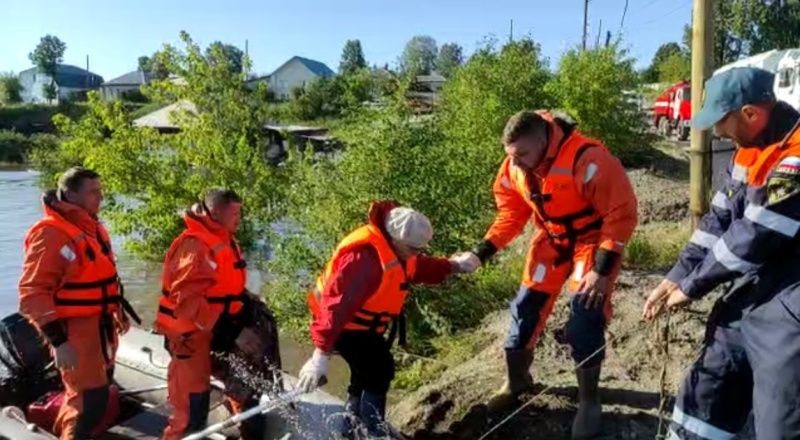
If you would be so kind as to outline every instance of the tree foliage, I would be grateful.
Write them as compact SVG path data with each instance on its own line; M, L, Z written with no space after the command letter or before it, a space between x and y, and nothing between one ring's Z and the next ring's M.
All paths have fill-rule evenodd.
M363 52L360 40L356 39L352 40L348 40L344 46L338 72L343 75L349 75L367 67L367 64Z
M56 98L56 93L55 78L58 64L62 62L66 48L66 44L57 37L49 34L40 39L40 41L34 51L29 54L29 58L34 65L43 73L47 74L51 79L50 84L44 84L42 90L45 97L51 101Z
M643 73L643 81L650 83L659 81L661 64L665 63L663 62L674 55L682 54L684 51L678 43L674 42L669 42L661 45L654 54L653 59L650 65Z
M21 93L23 89L18 77L12 72L8 72L0 74L0 104L7 105L21 102Z
M451 77L455 69L463 63L463 55L461 46L455 43L446 43L440 48L438 57L436 61L436 70L446 78Z
M437 45L435 39L429 36L414 36L406 45L400 59L400 68L402 73L409 76L413 76L421 74L428 74L434 69L437 56Z
M290 186L283 179L282 169L271 167L264 161L268 144L262 127L267 123L265 93L254 93L245 87L243 74L232 73L225 56L216 50L207 58L187 34L182 33L183 51L167 45L163 53L169 69L182 77L186 84L166 80L153 82L145 89L149 96L157 100L169 96L180 102L192 102L195 110L176 111L172 117L182 130L176 134L160 134L153 130L132 127L130 116L120 101L105 103L94 93L90 93L88 113L78 121L56 116L56 122L64 140L57 150L34 155L37 168L42 170L45 183L52 184L57 174L72 165L84 165L96 169L102 176L110 199L105 213L115 231L135 238L125 243L128 248L144 256L159 259L179 230L180 222L177 213L191 204L210 186L229 187L242 195L247 213L242 239L249 244L254 236L268 235L270 222L281 217L282 191Z
M546 108L553 104L552 95L545 91L544 86L551 76L547 68L547 61L543 58L538 44L528 39L522 39L498 48L496 41L489 41L481 48L446 82L442 91L442 102L439 113L443 123L442 128L449 138L463 145L473 144L498 146L501 132L508 118L520 109ZM501 154L499 146L494 154Z
M671 84L683 80L691 80L691 60L688 54L682 52L672 54L661 62L658 68L658 81Z
M647 144L644 140L645 127L644 120L639 114L635 105L627 100L624 91L635 90L638 82L633 66L633 60L627 57L627 53L619 48L616 43L607 47L581 51L574 48L562 56L554 80L545 88L555 96L561 108L576 119L583 133L599 138L624 161L634 159L642 146Z
M223 43L219 41L215 41L207 47L205 54L209 62L223 63L234 73L243 73L245 66L245 55L243 51L234 45Z
M717 68L743 57L774 49L785 49L797 47L800 37L800 2L793 0L730 0L714 2L714 39L713 66ZM691 26L687 24L684 29L684 44L691 50L692 31Z
M161 52L157 52L150 56L140 56L138 59L138 69L144 72L148 72L155 79L163 80L169 76L169 72L164 54Z

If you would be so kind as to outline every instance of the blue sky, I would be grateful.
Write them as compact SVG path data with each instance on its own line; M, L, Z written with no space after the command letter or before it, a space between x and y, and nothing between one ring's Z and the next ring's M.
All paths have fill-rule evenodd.
M108 80L134 69L138 57L158 50L163 43L178 43L179 30L186 30L202 46L218 39L243 48L247 39L255 73L268 73L295 54L320 60L336 71L344 42L351 38L360 38L368 63L394 65L406 42L414 35L425 34L434 37L438 43L458 42L469 55L488 35L503 40L508 39L510 19L514 19L514 36L531 35L540 45L553 65L564 50L580 43L584 0L406 0L402 1L366 0L291 0L282 2L249 0L128 0L123 2L114 0L23 0L0 8L5 16L0 27L0 71L21 71L31 66L27 56L44 34L54 34L67 43L65 62L85 67L87 53L90 59L90 69ZM622 32L624 43L640 67L647 65L660 43L681 40L683 26L691 17L691 0L630 0ZM603 38L606 30L619 31L625 0L591 0L589 8L589 39L593 44L602 19Z

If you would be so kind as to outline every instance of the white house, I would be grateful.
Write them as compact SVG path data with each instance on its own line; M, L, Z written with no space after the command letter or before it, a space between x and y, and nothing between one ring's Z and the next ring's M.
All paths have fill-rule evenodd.
M275 71L268 75L252 79L247 82L249 86L254 87L259 82L266 82L268 90L272 91L276 99L283 100L287 100L291 98L292 90L306 86L315 80L321 78L334 76L334 72L324 63L306 58L294 56L279 67Z
M112 100L121 98L127 93L135 93L139 92L141 87L150 82L152 77L150 73L139 70L135 70L103 83L100 87L101 94L105 100Z
M71 99L74 95L79 95L99 87L103 81L102 77L79 67L63 64L58 64L56 70L55 85L57 94L55 102ZM20 72L19 79L23 89L20 96L25 103L47 103L43 90L43 86L51 83L51 77L38 70L37 66Z

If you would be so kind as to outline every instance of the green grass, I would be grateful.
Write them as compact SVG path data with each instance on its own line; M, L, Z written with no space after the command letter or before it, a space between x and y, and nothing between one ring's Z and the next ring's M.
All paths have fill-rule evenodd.
M658 270L667 268L672 266L676 260L680 251L688 240L690 233L690 228L688 222L654 222L639 227L626 247L624 265L627 269L648 270Z
M395 358L398 363L398 370L392 385L392 391L401 393L413 391L424 385L432 382L446 370L466 362L492 343L492 335L476 329L468 329L453 335L447 335L434 338L429 342L435 353L435 358L418 356L413 354L406 354L401 351L395 351Z

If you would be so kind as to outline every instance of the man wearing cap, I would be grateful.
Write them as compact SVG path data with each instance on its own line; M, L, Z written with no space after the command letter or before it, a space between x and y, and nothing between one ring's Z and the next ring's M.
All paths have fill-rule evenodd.
M709 213L704 216L670 272L648 297L644 309L645 319L653 319L664 306L673 307L700 299L724 283L731 283L715 304L709 317L703 349L682 382L672 417L671 438L686 439L731 439L745 426L749 413L753 412L757 439L762 440L800 438L800 269L800 248L797 244L800 227L800 132L796 131L800 115L786 103L776 101L773 91L774 74L757 68L733 68L708 79L703 107L692 122L695 127L705 129L712 127L718 136L732 139L737 145L724 186L714 195Z
M320 385L327 372L328 360L335 349L349 365L351 373L346 410L365 424L370 435L384 435L383 420L388 389L394 376L394 364L390 349L394 339L399 333L400 343L404 343L404 330L403 307L410 283L439 284L452 273L461 271L458 264L447 259L420 255L434 235L430 221L422 214L407 207L398 207L393 201L374 202L370 208L368 224L353 231L339 244L308 297L312 318L310 329L315 351L300 371L300 388L309 391ZM350 425L347 421L341 428L344 435L352 435Z

